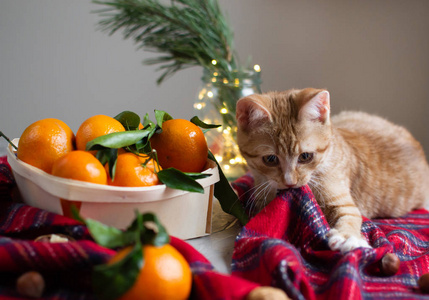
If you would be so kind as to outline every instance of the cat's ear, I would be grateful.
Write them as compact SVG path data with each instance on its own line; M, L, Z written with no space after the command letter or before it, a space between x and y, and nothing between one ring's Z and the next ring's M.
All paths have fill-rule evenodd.
M324 90L324 91L319 92L315 95L300 109L299 116L300 119L305 119L313 121L318 121L324 123L329 120L330 110L330 95L328 91Z
M247 130L268 121L271 121L271 114L264 105L265 100L263 96L255 94L241 99L237 102L236 109L236 117L238 126L244 130Z

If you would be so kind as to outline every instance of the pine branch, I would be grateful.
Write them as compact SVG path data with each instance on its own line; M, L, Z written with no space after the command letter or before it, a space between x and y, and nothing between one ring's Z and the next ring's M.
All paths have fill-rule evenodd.
M238 69L236 55L233 50L233 34L220 10L217 0L171 0L170 5L162 5L159 0L123 0L101 1L95 0L94 3L107 6L97 11L102 18L99 24L100 28L111 35L121 30L125 39L133 39L139 49L155 52L161 54L159 57L145 60L144 63L148 65L160 64L159 70L163 72L157 81L160 85L164 80L178 71L189 67L198 65L208 69L213 69L212 60L217 60L216 71L224 73L227 77L230 71Z

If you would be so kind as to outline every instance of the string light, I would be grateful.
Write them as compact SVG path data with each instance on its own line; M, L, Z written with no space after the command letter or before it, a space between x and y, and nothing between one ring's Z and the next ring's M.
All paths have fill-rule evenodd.
M214 147L212 150L215 158L223 170L228 179L234 179L242 175L246 170L246 161L241 155L239 150L234 141L236 136L237 128L223 124L224 125L212 130L208 142L213 143ZM247 77L243 78L226 78L220 73L212 70L208 85L200 91L199 98L200 100L194 103L194 108L199 111L211 108L218 107L217 115L213 121L211 113L216 113L216 111L210 113L209 120L204 119L203 121L208 124L221 124L224 117L230 113L229 108L230 103L221 98L222 102L218 103L214 106L213 100L220 96L218 93L218 85L223 85L235 88L247 83ZM257 73L262 71L260 65L256 64L253 67L253 71ZM212 65L217 66L219 61L213 59L211 62ZM253 73L252 77L260 75Z
M231 127L227 126L229 127L226 127L223 131L223 133L227 135L231 133Z
M239 164L243 163L243 158L242 157L238 155L238 156L235 157L235 162Z
M205 97L205 96L207 92L208 91L204 88L199 92L198 99L201 100Z
M198 110L200 110L204 108L205 107L205 103L201 102L197 103L194 103L194 108Z

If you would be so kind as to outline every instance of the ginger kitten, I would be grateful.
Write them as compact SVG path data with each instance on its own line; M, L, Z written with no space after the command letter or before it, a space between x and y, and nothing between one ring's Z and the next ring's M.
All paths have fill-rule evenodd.
M429 167L421 146L407 130L378 117L359 112L345 112L330 118L330 96L328 91L310 88L300 90L293 90L252 95L239 100L237 104L236 113L238 126L237 141L241 151L255 180L255 186L258 190L254 193L256 210L260 210L275 197L277 190L300 187L308 184L312 190L331 227L328 237L329 247L333 250L339 250L343 253L359 247L370 247L361 235L362 215L369 218L386 217L398 217L416 208L421 207L429 200Z

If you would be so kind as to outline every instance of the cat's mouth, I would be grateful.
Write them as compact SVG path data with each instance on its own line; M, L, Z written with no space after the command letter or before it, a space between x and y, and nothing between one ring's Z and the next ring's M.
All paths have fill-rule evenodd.
M298 178L298 180L290 182L289 182L285 180L282 182L278 182L277 180L277 190L294 189L300 188L308 184L310 180L307 178Z
M300 188L304 185L302 184L296 183L298 184L292 184L294 185L288 184L278 184L277 189L278 190L282 190L291 189Z

